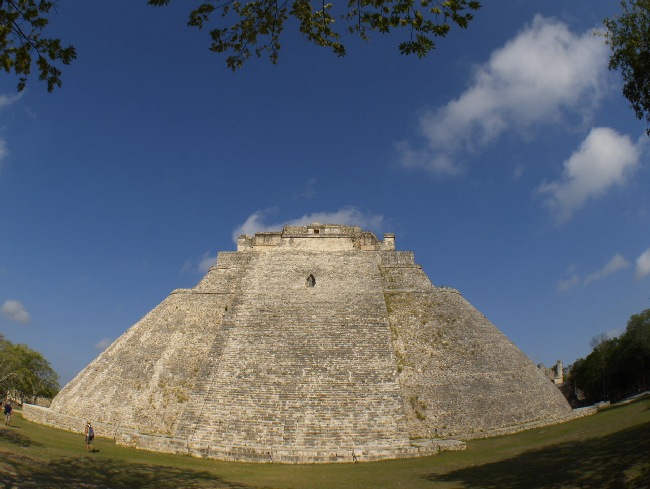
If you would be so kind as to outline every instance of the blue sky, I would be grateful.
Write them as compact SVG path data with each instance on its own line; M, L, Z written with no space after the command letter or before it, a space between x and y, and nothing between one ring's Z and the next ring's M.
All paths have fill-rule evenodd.
M225 67L224 58L208 51L208 34L186 28L184 1L160 10L131 0L109 2L60 0L51 29L78 50L78 59L64 71L63 88L51 94L33 78L24 93L16 96L14 78L3 74L0 85L0 334L44 353L66 383L109 344L177 288L195 286L219 251L235 250L235 235L313 221L357 224L378 234L396 232L396 248L411 251L434 284L455 287L537 363L571 362L589 353L589 339L603 331L614 336L623 330L629 316L650 307L650 169L647 137L621 93L621 75L607 71L608 53L602 37L592 34L606 16L616 15L618 2L593 0L531 2L498 0L487 2L466 31L454 31L425 59L400 56L396 45L407 34L374 35L369 43L347 38L348 55L342 59L308 44L288 28L277 65L255 58L234 75Z

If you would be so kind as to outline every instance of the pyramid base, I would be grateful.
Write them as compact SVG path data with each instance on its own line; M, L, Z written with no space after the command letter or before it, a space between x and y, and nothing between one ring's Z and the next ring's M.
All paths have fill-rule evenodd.
M409 458L435 455L441 451L465 450L465 443L457 440L440 440L436 439L418 440L407 446L381 446L326 448L304 447L269 447L234 445L230 446L218 446L194 443L185 439L145 434L108 424L94 422L93 426L98 437L114 439L118 445L156 452L187 455L226 461L265 463L306 464L311 463L350 463ZM25 404L22 413L24 418L33 422L82 434L87 420L53 411L49 408Z

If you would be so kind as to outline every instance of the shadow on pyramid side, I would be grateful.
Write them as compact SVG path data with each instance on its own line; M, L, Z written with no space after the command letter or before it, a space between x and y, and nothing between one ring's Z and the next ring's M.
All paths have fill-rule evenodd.
M532 423L547 424L572 418L571 408L560 392L515 345L453 289L434 287L410 253L394 251L394 235L386 234L383 241L355 226L313 224L309 226L286 226L283 231L239 237L238 252L219 252L217 262L195 288L176 290L105 350L58 394L49 409L25 405L24 414L27 419L74 431L82 430L86 420L92 420L99 435L115 438L118 444L151 450L228 460L295 463L312 462L345 462L430 455L444 449L463 449L463 443L447 440L454 436L470 437Z

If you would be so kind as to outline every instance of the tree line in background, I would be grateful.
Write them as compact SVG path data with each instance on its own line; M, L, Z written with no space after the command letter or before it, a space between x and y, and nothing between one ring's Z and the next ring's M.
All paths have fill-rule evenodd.
M273 64L278 60L281 35L290 18L307 41L329 49L336 55L343 56L347 52L341 38L347 33L368 41L371 33L384 34L395 31L406 32L406 37L397 45L401 54L414 54L421 58L435 48L435 39L445 37L453 27L466 28L483 4L479 0L351 0L339 3L311 0L204 0L189 12L187 26L208 31L211 51L227 54L226 65L236 71L252 56L267 55ZM18 90L24 90L33 65L37 67L39 80L46 82L48 91L61 86L61 65L69 65L77 56L74 46L64 46L59 38L51 38L46 35L50 12L55 10L56 0L0 0L0 68L19 77ZM611 49L609 69L621 70L624 84L622 90L637 118L650 124L650 0L620 0L621 13L618 17L604 19L604 36ZM164 7L172 0L147 0L148 5Z
M630 317L625 332L615 338L608 338L604 333L593 338L590 344L593 350L587 357L578 359L570 368L569 379L574 385L584 393L586 405L602 401L617 401L632 395L650 390L650 308Z
M51 399L59 392L59 379L57 374L52 368L49 362L38 352L31 349L26 345L13 343L0 334L0 398L5 399L9 397L16 401L33 403L39 397Z

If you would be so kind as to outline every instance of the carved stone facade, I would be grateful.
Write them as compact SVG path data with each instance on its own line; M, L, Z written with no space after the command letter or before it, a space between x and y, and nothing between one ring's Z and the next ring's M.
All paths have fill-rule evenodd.
M334 462L409 457L462 448L462 443L439 439L446 436L470 437L496 430L513 430L525 423L547 424L569 419L573 412L560 392L530 360L456 290L433 286L410 252L395 251L395 235L386 233L383 241L357 227L314 223L309 226L286 226L283 231L239 237L237 252L219 252L217 263L194 288L176 290L111 345L60 392L49 409L27 406L24 412L29 419L71 430L81 430L86 419L93 420L99 434L116 438L118 443L146 449L223 459L265 462Z

